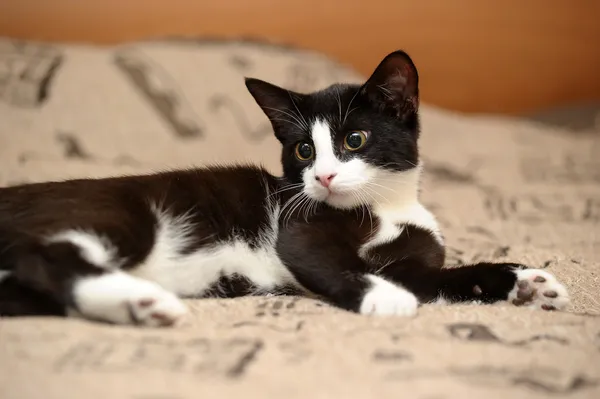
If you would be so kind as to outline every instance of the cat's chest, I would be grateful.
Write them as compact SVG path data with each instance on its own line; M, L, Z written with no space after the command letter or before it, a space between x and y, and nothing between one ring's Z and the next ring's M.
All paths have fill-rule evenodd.
M364 257L368 251L379 246L390 243L398 239L404 230L407 224L420 228L429 232L441 244L443 244L443 239L437 222L433 214L417 202L416 203L401 207L392 207L380 209L374 209L373 214L377 218L378 224L376 230L372 232L369 237L359 248L359 256Z

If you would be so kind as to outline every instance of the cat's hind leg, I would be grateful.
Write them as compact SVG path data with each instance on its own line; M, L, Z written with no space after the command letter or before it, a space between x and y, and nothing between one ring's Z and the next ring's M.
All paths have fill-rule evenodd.
M128 274L119 268L121 262L117 258L117 251L107 241L92 233L80 231L69 231L49 237L42 242L20 247L18 254L13 256L12 274L17 281L52 297L67 308L70 314L75 314L90 319L119 324L131 324L147 326L169 326L177 323L187 314L187 309L176 295L164 289L157 284Z
M78 278L72 285L72 302L74 306L73 311L87 318L110 322L118 324L131 324L149 326L171 326L181 321L187 312L186 307L175 294L164 289L153 282L133 276L121 271L112 271L98 275Z

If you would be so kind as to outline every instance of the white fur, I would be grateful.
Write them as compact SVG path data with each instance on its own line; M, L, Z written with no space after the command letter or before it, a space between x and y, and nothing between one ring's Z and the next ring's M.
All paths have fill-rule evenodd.
M508 296L509 301L516 299L519 288L517 284L520 281L526 280L534 289L533 298L522 306L538 309L542 309L542 305L552 306L558 310L562 310L566 308L570 301L569 295L566 288L551 274L543 270L537 269L526 269L522 270L514 270L517 277L517 283ZM554 291L558 294L556 298L552 298L544 296L544 292ZM543 282L535 282L536 277L541 277L546 280Z
M185 305L172 293L162 288L158 285L150 281L140 279L120 271L114 271L98 276L79 278L73 285L73 297L78 309L77 313L82 314L86 317L119 324L139 324L149 326L159 326L166 322L175 323L184 317L188 313Z
M91 264L101 268L114 268L119 266L115 264L116 258L116 249L111 245L109 241L92 232L79 230L69 230L51 236L46 240L50 243L67 242L78 247L84 260Z
M311 137L315 146L315 162L303 170L303 180L306 194L311 198L318 201L323 201L335 207L345 209L352 208L364 203L369 198L359 192L377 170L358 158L343 163L336 157L333 147L331 130L327 122L323 120L316 120L313 124L311 130ZM323 187L316 177L321 176L327 176L335 174L329 188Z
M311 137L315 146L316 158L314 164L310 167L313 169L313 176L330 175L337 172L337 170L341 163L334 154L331 131L327 122L323 120L316 120L311 127Z
M279 206L271 206L268 210L270 214L270 224L263 229L260 247L253 249L241 239L216 244L187 255L181 255L180 251L189 241L193 226L185 216L174 218L167 212L157 209L158 225L154 247L151 252L141 264L131 271L133 275L156 282L166 289L176 293L181 296L199 296L223 275L229 276L236 274L244 276L261 288L267 290L284 284L295 283L294 278L278 257L275 250L275 245L278 233Z
M366 275L367 279L373 284L364 297L359 310L361 314L388 315L413 316L417 314L418 301L414 294L400 286L392 283L380 277L373 275Z

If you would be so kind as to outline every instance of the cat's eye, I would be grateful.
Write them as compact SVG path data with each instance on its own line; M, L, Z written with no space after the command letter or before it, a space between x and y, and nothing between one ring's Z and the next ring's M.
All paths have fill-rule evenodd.
M295 154L298 159L302 161L306 161L312 159L314 155L314 150L312 145L308 143L304 142L301 142L296 145L295 152Z
M363 147L367 140L367 136L366 132L362 131L353 131L346 135L344 139L344 146L347 150L351 151L355 151Z

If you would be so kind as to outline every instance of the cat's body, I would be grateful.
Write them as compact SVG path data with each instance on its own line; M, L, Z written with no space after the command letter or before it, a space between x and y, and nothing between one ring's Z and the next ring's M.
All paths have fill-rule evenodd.
M298 95L257 80L247 80L248 88L271 121L282 146L283 177L276 177L256 166L217 167L105 179L85 179L0 188L0 271L0 315L71 313L118 324L171 325L187 312L178 297L232 296L288 292L312 294L340 308L362 313L414 315L420 302L507 301L547 309L561 309L569 302L566 290L549 273L513 264L479 264L456 269L444 269L444 242L434 216L421 205L418 198L421 167L418 158L417 72L406 54L397 51L386 58L364 86L337 85L310 95Z

